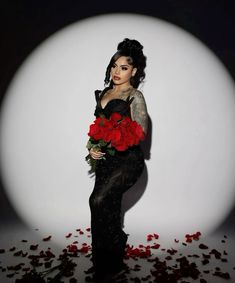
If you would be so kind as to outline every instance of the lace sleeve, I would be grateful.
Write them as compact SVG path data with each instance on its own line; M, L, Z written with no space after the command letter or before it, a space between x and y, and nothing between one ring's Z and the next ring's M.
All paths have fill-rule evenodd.
M131 114L132 120L134 120L139 124L141 125L145 134L147 134L148 122L148 116L146 103L143 94L138 89L133 96L134 98L130 106L131 106Z

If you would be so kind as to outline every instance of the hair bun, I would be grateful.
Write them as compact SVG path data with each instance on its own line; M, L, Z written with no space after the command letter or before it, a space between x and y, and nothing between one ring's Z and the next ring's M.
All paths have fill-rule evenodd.
M123 51L133 53L133 52L136 53L142 53L143 47L137 40L125 38L123 41L118 44L117 50L123 52Z

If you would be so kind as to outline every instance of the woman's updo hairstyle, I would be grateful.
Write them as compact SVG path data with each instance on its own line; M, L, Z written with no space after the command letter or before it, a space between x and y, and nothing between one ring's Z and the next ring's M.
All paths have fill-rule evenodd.
M144 80L145 76L145 72L144 70L146 66L146 57L143 53L143 47L137 40L125 38L122 42L119 43L117 47L117 51L112 57L108 66L106 70L105 82L106 86L108 83L110 88L112 88L113 84L113 83L112 79L110 82L110 75L111 69L115 62L122 56L128 57L127 62L135 68L137 68L137 70L134 76L130 78L130 83L134 88L138 88L139 84Z

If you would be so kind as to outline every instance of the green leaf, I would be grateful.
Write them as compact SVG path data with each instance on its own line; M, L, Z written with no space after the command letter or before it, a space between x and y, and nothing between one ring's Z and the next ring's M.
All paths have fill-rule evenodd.
M115 154L115 149L113 148L107 148L107 153L111 155L112 156L116 155Z

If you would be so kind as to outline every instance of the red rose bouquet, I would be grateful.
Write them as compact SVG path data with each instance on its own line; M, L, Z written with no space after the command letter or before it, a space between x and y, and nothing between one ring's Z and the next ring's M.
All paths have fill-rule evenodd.
M134 145L138 145L140 141L144 139L144 133L142 128L137 122L132 120L128 117L123 117L118 113L114 112L109 119L102 116L96 118L96 119L92 125L91 123L88 134L89 138L86 148L87 147L89 151L92 147L98 150L103 150L109 154L114 155L116 150L119 151L125 151L130 147ZM91 171L95 171L96 161L88 154L86 157L87 162L91 165Z

